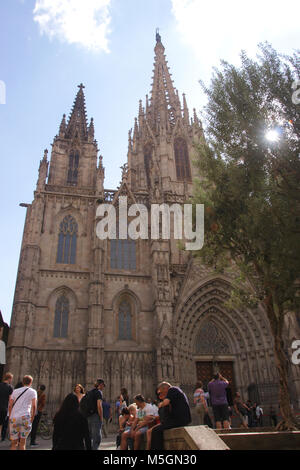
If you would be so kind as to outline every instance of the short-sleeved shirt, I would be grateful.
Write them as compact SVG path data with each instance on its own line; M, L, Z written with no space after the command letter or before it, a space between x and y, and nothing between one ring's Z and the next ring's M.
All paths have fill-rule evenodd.
M153 409L151 404L146 404L144 408L138 408L137 411L137 417L139 422L143 420L146 417L144 416L149 416L154 414Z
M206 402L205 395L205 394L202 388L199 388L195 390L194 395L194 403L198 405L203 403L202 400L202 396Z
M10 395L13 393L13 387L7 383L6 382L2 382L1 384L0 382L0 410L7 410L8 408L8 404Z
M171 407L170 414L168 420L172 424L179 426L185 426L191 422L191 416L189 403L187 398L184 392L178 387L174 386L169 388L166 398L170 400Z
M23 416L27 416L31 414L32 400L37 398L37 394L36 390L26 386L27 387L22 387L14 390L10 398L14 401L20 396L20 397L16 402L12 409L10 419L19 418ZM27 392L23 393L25 389Z
M227 397L226 392L226 388L228 387L228 383L224 381L217 379L219 380L214 380L208 384L208 389L210 396L211 404L215 406L220 405L228 405Z
M105 401L103 401L102 404L103 412L103 416L105 419L109 419L110 417L110 410L111 406L109 402Z
M158 409L157 405L153 404L152 403L153 416L159 416Z
M99 399L100 400L103 401L103 395L101 391L95 388L91 390L92 391L87 393L91 393L92 400L94 413L98 413L97 403Z

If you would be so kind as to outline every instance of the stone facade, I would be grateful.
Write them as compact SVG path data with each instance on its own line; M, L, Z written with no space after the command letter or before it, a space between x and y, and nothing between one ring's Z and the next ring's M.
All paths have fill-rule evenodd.
M50 161L46 150L40 164L37 185L32 204L28 205L18 271L8 348L8 367L17 379L31 372L35 384L44 383L48 391L48 407L51 413L78 382L90 388L96 378L103 377L107 383L106 392L107 399L114 400L123 385L131 395L142 392L145 396L154 396L155 385L163 379L181 385L190 395L204 363L211 364L213 371L230 362L236 388L247 398L250 392L263 394L264 401L276 401L277 374L273 359L273 346L268 324L262 310L227 311L222 304L228 297L233 275L217 276L212 270L193 260L190 254L181 250L176 240L137 240L131 244L121 242L114 245L108 240L100 240L96 235L96 208L103 202L117 206L119 196L127 196L128 204L143 203L149 208L152 203L184 203L192 193L192 181L196 171L192 164L193 145L204 133L195 111L190 119L185 95L182 102L173 84L159 34L157 34L152 92L144 107L140 100L138 116L129 134L128 161L124 166L120 186L117 190L105 190L103 160L94 137L93 119L87 124L83 86L80 85L69 119L63 116L58 135L54 138ZM291 371L296 397L299 393L299 370L294 367Z

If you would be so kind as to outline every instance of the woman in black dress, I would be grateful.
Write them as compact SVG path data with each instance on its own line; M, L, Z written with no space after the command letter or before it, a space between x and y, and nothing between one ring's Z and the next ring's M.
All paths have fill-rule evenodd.
M60 409L56 414L53 421L54 425L53 436L53 450L91 450L91 442L89 432L87 419L79 412L79 402L77 397L73 392L72 394L67 395L62 404Z

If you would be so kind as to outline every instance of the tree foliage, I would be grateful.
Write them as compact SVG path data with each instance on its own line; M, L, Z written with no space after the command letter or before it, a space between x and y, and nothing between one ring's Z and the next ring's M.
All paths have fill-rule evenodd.
M203 249L197 255L219 270L231 267L239 272L232 298L253 305L259 302L265 307L270 323L275 342L277 338L280 344L277 348L277 356L282 345L282 333L284 314L299 307L300 255L300 173L299 143L300 131L299 105L292 103L293 82L300 76L300 65L299 52L290 57L281 56L268 44L260 44L257 60L250 59L245 52L241 52L241 66L237 67L222 61L220 70L215 69L210 86L201 85L209 100L205 110L205 138L197 147L199 177L195 187L194 203L205 203L205 240ZM279 137L276 141L266 139L266 132L274 129ZM254 289L245 289L245 280L249 281Z

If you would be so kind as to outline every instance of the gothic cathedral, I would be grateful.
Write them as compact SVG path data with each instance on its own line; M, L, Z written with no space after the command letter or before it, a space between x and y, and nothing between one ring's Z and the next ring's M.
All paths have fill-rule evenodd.
M204 134L195 110L191 118L184 94L182 102L173 84L160 36L156 35L154 73L151 96L139 104L138 116L129 135L127 164L123 167L121 183L117 190L105 190L103 160L95 140L93 118L88 125L85 105L84 86L80 85L69 119L64 116L53 142L50 160L46 149L40 164L37 184L32 204L28 205L18 270L8 348L8 368L17 379L28 373L33 376L35 386L43 382L47 387L49 412L53 414L64 397L78 382L89 388L99 376L105 379L107 399L114 400L122 387L126 387L131 397L138 392L153 398L156 384L163 379L181 386L189 396L198 378L208 383L214 370L218 370L230 380L234 390L239 390L243 396L263 403L277 401L278 379L273 357L273 344L267 319L262 310L226 310L223 305L229 295L232 274L218 276L209 268L194 260L190 254L179 247L177 240L133 240L129 239L101 240L96 235L96 210L101 202L118 206L119 196L127 196L128 204L141 203L148 207L154 203L184 203L192 193L192 185L195 169L192 163L193 145ZM300 374L296 367L289 373L296 397L300 390Z

